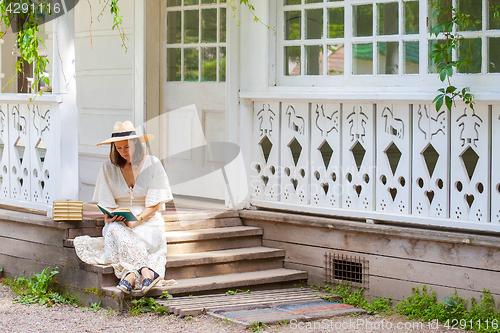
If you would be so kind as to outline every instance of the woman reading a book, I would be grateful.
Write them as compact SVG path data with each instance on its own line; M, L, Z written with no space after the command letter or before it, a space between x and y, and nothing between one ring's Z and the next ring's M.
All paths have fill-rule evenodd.
M167 252L166 241L164 233L164 221L160 211L165 202L171 200L172 196L167 176L159 159L153 156L145 154L142 143L150 141L153 135L137 135L133 124L129 121L115 123L111 138L100 143L98 145L110 144L110 160L103 164L97 180L93 201L97 202L103 212L108 210L112 216L105 214L105 225L103 229L103 237L94 238L88 236L76 237L74 243L77 254L85 263L110 265L114 268L115 275L121 280L117 287L128 295L134 286L140 287L144 294L164 278ZM162 281L161 284L165 285L172 281ZM128 209L129 213L118 213Z

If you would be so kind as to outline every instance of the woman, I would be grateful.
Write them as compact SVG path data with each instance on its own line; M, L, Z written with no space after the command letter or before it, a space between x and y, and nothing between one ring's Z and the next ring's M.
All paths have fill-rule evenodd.
M103 229L103 237L93 238L87 236L77 237L74 241L76 252L82 261L92 264L110 264L114 269L115 275L121 280L117 287L125 293L130 293L133 287L141 285L141 290L145 294L164 277L165 271L167 247L164 232L164 222L160 210L165 202L171 200L172 196L167 176L159 159L150 155L146 155L141 143L152 140L152 135L137 136L133 124L129 121L115 123L111 138L100 143L98 145L110 144L110 160L104 163L98 177L95 189L93 201L111 211L117 208L129 208L137 217L139 221L124 221L123 217L115 215L112 219L105 213L105 225ZM164 286L167 281L162 281Z

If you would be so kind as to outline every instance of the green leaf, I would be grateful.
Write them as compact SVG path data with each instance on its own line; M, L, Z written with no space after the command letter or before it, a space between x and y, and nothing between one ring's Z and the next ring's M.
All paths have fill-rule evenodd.
M453 100L452 99L450 96L445 96L445 103L448 110L451 110Z
M444 99L444 95L439 95L434 99L433 103L435 103L436 111L440 111L441 108L443 104Z
M448 86L446 89L446 93L449 94L455 92L457 88L453 86Z
M446 79L447 73L445 68L441 70L440 69L439 76L439 77L442 82Z

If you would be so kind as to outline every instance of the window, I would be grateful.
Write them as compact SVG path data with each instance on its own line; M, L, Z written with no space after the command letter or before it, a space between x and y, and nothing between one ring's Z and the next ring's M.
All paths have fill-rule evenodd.
M209 82L226 82L226 0L166 0L166 81Z
M313 84L326 85L345 84L348 76L352 82L367 76L373 76L373 85L394 82L395 78L402 77L403 82L424 82L411 79L437 73L436 65L428 61L428 55L434 45L443 42L444 36L430 36L429 31L438 21L449 20L449 14L443 10L439 16L433 14L437 4L446 10L452 4L468 17L466 23L456 28L463 37L453 54L455 60L470 60L470 64L459 69L457 74L483 74L500 72L500 0L315 0L278 0L278 16L277 27L284 27L277 30L278 46L277 50L278 82L285 85ZM426 17L421 17L423 13L427 13Z

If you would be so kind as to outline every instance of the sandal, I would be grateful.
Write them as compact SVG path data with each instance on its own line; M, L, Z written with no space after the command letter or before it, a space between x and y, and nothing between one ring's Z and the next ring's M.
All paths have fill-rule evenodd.
M131 283L124 279L131 273L129 272L122 278L117 286L117 288L126 294L128 294L132 291L132 287Z
M147 268L152 271L154 275L153 280L149 278L147 278L143 279L142 284L142 288L141 290L143 294L145 294L159 282L161 278L160 277L156 272L147 267L143 267L139 269L139 272L142 276L142 270L145 268Z

